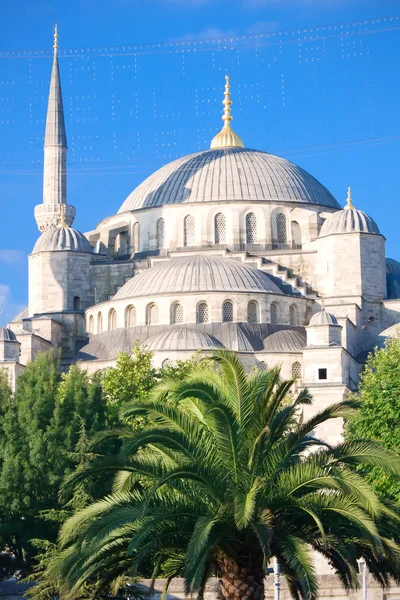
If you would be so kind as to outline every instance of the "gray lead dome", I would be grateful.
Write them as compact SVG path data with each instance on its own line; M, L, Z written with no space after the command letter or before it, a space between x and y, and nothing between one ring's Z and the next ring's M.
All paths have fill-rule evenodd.
M188 351L207 350L212 350L224 347L216 338L205 333L192 328L182 327L175 327L175 328L164 331L149 338L146 342L147 349L150 351L166 351L184 350Z
M117 293L114 297L116 299L146 296L150 297L155 295L218 291L227 293L232 292L264 292L282 294L281 290L270 278L267 274L233 259L200 255L193 255L184 257L177 257L167 261L162 261L129 280Z
M34 246L33 253L36 253L46 251L69 251L91 253L92 249L88 240L82 233L70 227L59 226L54 228L46 230L39 238Z
M353 207L346 207L342 210L334 213L327 218L323 224L320 232L319 237L323 237L334 234L361 233L380 234L379 228L373 219L364 212Z
M145 208L152 208L170 204L238 201L288 202L319 205L334 208L339 208L337 201L325 187L306 171L287 160L265 152L242 148L224 148L205 151L189 155L167 164L149 177L132 192L119 209L119 213Z

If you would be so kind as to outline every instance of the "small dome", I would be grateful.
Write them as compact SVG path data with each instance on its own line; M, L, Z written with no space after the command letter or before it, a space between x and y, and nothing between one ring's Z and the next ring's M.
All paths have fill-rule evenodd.
M6 327L0 327L0 341L9 342L16 342L17 340L16 336L12 330Z
M267 352L283 353L293 351L301 351L306 345L306 337L298 331L294 330L280 330L268 336L264 342L264 350Z
M320 311L313 315L310 321L309 326L322 325L338 325L338 323L336 317L332 314L323 310Z
M282 290L274 283L267 274L233 259L212 256L196 255L178 257L165 261L156 262L154 266L142 272L128 281L117 293L113 298L117 299L139 297L143 296L148 297L160 294L171 294L205 292L258 292L282 294Z
M362 211L355 208L351 205L347 205L343 210L331 214L323 223L319 236L320 238L336 234L361 233L380 234L379 228L372 218Z
M400 275L400 262L394 259L388 258L386 258L386 270L387 274L396 275L396 276Z
M34 247L33 253L36 253L46 251L69 251L91 253L92 249L88 240L82 233L70 227L63 226L59 226L47 230L41 234Z
M190 351L203 350L211 350L219 348L223 348L223 345L214 337L192 328L182 327L175 327L150 337L146 342L148 351L165 351L186 350Z

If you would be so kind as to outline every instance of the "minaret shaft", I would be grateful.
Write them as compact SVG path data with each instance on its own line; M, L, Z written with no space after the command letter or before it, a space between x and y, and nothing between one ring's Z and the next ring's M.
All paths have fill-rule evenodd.
M60 219L62 205L65 205L65 220L68 225L72 225L75 214L74 207L67 205L67 143L58 57L58 34L57 27L55 27L54 36L54 54L50 85L48 103L44 146L43 203L35 207L35 216L39 230L44 231L57 225Z

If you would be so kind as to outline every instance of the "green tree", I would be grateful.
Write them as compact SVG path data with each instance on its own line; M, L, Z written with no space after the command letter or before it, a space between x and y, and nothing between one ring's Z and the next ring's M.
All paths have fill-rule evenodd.
M41 537L50 541L55 541L61 518L48 512L62 510L58 497L59 487L66 474L74 469L74 463L71 455L78 441L83 420L87 432L96 432L106 427L106 413L102 393L100 377L89 378L86 372L74 367L65 375L60 374L58 358L53 352L39 354L34 362L29 363L19 378L16 393L5 410L2 424L4 437L2 444L2 461L0 475L0 516L1 520L0 535L2 547L15 555L17 566L26 573L31 567L34 551L29 539Z
M98 472L117 471L113 493L83 509L66 522L61 531L61 550L53 560L48 572L63 582L63 595L72 598L80 594L89 581L97 581L97 591L128 573L134 576L150 556L155 565L154 577L160 565L169 568L169 577L183 570L187 593L197 592L202 597L207 579L213 571L220 576L222 596L228 599L247 598L257 600L262 598L265 568L273 556L277 557L294 597L314 599L319 595L311 549L325 556L336 570L345 588L353 589L358 586L357 558L364 557L370 571L379 582L386 583L389 573L399 580L399 546L395 538L400 516L383 503L357 471L358 465L376 465L399 477L400 459L374 442L348 442L331 449L312 435L317 426L337 417L351 418L356 411L356 401L348 401L329 407L304 423L301 415L302 407L312 401L308 392L303 390L296 398L289 394L293 381L281 382L278 370L248 374L234 353L220 351L215 354L218 370L200 364L183 379L166 379L143 399L137 397L124 412L126 418L145 417L147 425L141 430L133 429L123 454L116 462L103 457L75 475L75 484Z
M360 410L356 418L346 426L346 436L348 440L362 438L373 440L380 443L394 452L400 455L400 337L388 339L383 349L376 349L369 357L364 371L362 375L359 390ZM399 479L378 468L374 467L365 472L367 478L377 492L400 502L400 483Z

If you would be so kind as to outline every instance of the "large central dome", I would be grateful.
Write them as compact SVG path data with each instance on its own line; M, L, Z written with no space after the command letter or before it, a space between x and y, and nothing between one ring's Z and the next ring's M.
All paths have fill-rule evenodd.
M169 163L150 176L131 193L120 208L119 213L146 208L151 208L174 204L212 202L242 201L286 202L320 205L332 208L340 208L339 204L327 189L306 171L287 160L265 152L237 147L229 147L209 150L189 155Z

